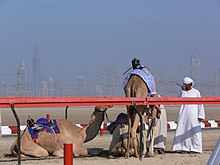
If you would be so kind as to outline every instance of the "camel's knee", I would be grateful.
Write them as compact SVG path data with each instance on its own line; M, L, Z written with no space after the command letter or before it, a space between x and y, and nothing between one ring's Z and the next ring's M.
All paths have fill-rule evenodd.
M123 157L125 155L126 151L127 150L123 147L122 147L118 148L119 155L120 153Z
M33 144L35 145L31 146L33 145L21 145L21 153L28 156L35 157L44 157L49 156L49 154L47 150L39 146L34 143Z
M40 150L42 151L37 150L33 152L27 151L25 151L21 150L21 154L22 152L25 156L26 155L33 157L45 157L49 156L49 153L45 150Z
M36 157L45 157L49 156L49 153L45 150L41 151L43 152L37 153L36 152Z
M131 137L132 139L136 139L136 129L132 129L131 132Z
M62 149L54 151L52 155L59 157L63 157L64 155L64 153Z

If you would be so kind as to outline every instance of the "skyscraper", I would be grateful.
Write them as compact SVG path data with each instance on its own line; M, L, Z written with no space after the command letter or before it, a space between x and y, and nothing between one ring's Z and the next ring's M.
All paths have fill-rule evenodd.
M22 63L18 69L17 74L17 85L16 83L17 94L18 96L22 96L26 95L26 71L24 63L24 59L22 62Z
M40 55L38 47L35 47L33 54L33 80L34 90L34 94L35 96L39 96L40 94Z
M190 56L191 56L190 71L190 75L194 80L195 82L200 83L200 63L198 58L196 57L191 53Z

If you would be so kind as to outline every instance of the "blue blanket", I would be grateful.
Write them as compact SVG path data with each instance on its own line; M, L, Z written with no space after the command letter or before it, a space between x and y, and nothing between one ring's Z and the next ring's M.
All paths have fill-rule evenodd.
M118 124L125 123L126 125L129 121L128 122L128 118L127 114L123 113L121 113L117 116L116 120L109 125L108 124L107 129L111 135L112 134L113 134L114 129L116 128Z
M51 133L55 132L56 133L60 133L59 127L58 126L56 120L49 120L45 118L39 118L36 122L29 124L28 123L28 128L29 132L31 135L32 139L38 138L38 134L42 131L47 131L45 132Z
M158 93L156 91L156 85L155 80L153 76L147 68L142 68L144 69L135 69L130 72L125 78L123 82L123 87L125 91L125 88L129 79L131 76L132 75L134 74L140 76L146 84L150 91L149 96L153 94L154 94Z

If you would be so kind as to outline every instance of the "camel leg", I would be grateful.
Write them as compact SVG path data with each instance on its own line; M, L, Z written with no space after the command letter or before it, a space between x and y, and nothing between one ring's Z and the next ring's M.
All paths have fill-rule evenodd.
M98 155L98 152L91 150L88 151L87 149L83 148L83 146L81 145L79 145L73 142L72 145L73 143L73 155L76 157L80 156L93 155Z
M139 118L138 114L135 114L135 117L133 126L131 132L132 141L134 145L134 149L135 157L139 158L138 150L138 146L136 133L139 123L140 118Z
M127 144L125 157L128 159L130 155L129 154L130 144L131 138L130 140L131 130L131 119L129 116L129 121L128 132L127 137L128 135L127 140Z
M119 129L120 133L119 132L120 136L120 139L122 143L121 147L122 146L124 147L122 147L125 151L126 149L128 145L128 141L127 143L128 139L127 136L128 138L127 132L128 134L128 126L123 123L121 126L120 131ZM124 153L123 155L125 155L126 151ZM131 155L130 153L129 155Z
M151 157L154 157L154 141L156 133L156 110L154 107L152 110L152 122L151 120L152 127L152 131L151 129L152 133L152 139L150 141L149 154L147 154Z
M145 157L147 152L146 142L147 140L147 134L145 124L146 123L144 115L142 115L143 126L142 129L143 127L142 133L143 131L143 137L142 141L143 145L142 157Z
M87 149L83 148L78 148L78 155L81 156L93 155L97 155L101 152L97 151L93 151L93 150L88 151ZM74 155L75 156L76 156L75 152Z
M21 137L21 152L22 154L34 157L45 157L49 155L48 151L41 147L35 143L33 141L30 136L28 132L25 132L23 135L22 139Z
M147 151L146 146L147 135L145 125L145 119L144 115L138 114L140 120L141 119L142 119L140 124L142 124L140 128L140 147L139 145L140 151L140 155L141 157L145 157ZM138 122L135 124L137 125L140 123Z

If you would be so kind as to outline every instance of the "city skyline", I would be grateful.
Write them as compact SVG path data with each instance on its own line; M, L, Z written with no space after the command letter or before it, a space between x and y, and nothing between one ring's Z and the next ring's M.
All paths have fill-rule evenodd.
M36 45L33 51L33 59L32 73L30 73L30 68L28 70L25 66L25 62L23 59L16 72L16 77L14 77L16 84L1 83L1 91L9 90L6 92L1 92L0 95L11 96L58 96L79 96L94 95L98 96L111 95L124 95L122 87L123 76L122 75L122 71L112 70L105 70L103 67L102 75L95 73L92 75L80 73L76 76L72 76L69 82L62 82L56 78L56 73L47 74L40 70L41 66L40 62L44 56L40 54L40 49ZM219 88L220 80L220 68L216 73L213 79L209 79L208 81L204 81L200 74L200 69L201 65L198 57L191 53L189 54L190 64L183 64L184 67L182 68L174 64L169 66L168 71L169 73L167 79L160 78L158 75L154 75L157 83L158 91L164 95L178 95L179 89L177 83L181 84L179 80L181 77L178 72L178 68L181 70L185 70L194 80L198 87L204 88L200 90L207 95L220 95L220 86ZM203 89L210 86L215 87L211 90ZM71 76L67 74L64 76L68 77ZM27 72L29 72L29 76L28 77ZM7 83L7 80L3 81Z

